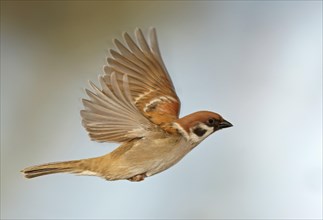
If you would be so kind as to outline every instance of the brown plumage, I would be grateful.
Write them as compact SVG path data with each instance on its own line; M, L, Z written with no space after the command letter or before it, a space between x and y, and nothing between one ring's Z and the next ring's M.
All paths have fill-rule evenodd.
M56 173L72 173L80 175L94 175L110 180L126 179L132 181L140 181L147 177L163 171L176 163L209 135L220 129L233 126L232 124L222 118L219 114L207 111L200 111L179 119L179 114L181 105L170 77L162 60L158 46L155 28L150 30L150 42L148 43L140 29L136 29L135 34L136 42L125 32L124 37L126 46L116 39L114 42L118 51L110 50L111 55L107 60L108 65L104 67L105 74L99 77L101 89L91 83L92 91L85 90L90 99L83 99L85 109L81 111L83 125L88 132L91 139L100 142L121 142L120 146L110 153L100 157L71 161L52 163L29 167L22 171L27 178Z

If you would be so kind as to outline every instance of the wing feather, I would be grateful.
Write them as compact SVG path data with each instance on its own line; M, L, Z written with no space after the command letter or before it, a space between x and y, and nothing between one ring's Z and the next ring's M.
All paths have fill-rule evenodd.
M139 28L135 30L136 43L127 32L123 34L125 45L118 40L113 40L118 51L110 50L111 56L107 59L108 65L103 69L105 70L104 81L109 88L113 87L111 86L110 76L113 72L116 76L116 82L120 85L122 85L122 77L125 73L128 78L129 91L131 92L131 96L134 101L136 106L142 114L155 124L159 125L173 121L178 118L180 109L180 101L175 91L172 81L162 60L157 39L156 31L154 28L150 30L150 45Z
M91 138L99 142L122 142L131 140L135 138L139 138L143 137L152 130L157 129L148 119L139 112L132 99L128 84L128 79L127 75L122 76L123 82L122 87L117 81L116 74L111 74L110 77L111 88L104 83L102 77L98 78L102 86L102 90L97 87L90 81L91 88L95 91L85 90L91 100L83 100L83 102L85 109L81 111L82 121L83 125L89 133Z
M142 49L143 53L149 58L149 57L151 53L151 51L147 42L141 30L142 29L137 28L135 31L135 34L141 49Z

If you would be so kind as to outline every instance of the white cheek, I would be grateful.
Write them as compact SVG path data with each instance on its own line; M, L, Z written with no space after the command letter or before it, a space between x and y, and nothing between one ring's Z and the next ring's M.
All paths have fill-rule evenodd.
M204 124L200 124L197 126L207 131L201 136L199 136L194 133L192 128L190 129L190 133L189 138L191 143L194 144L199 143L207 137L212 133L213 133L213 127L210 127Z

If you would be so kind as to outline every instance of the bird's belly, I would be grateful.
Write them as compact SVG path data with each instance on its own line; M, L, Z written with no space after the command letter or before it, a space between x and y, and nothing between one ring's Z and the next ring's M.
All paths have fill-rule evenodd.
M192 148L186 141L182 140L178 140L175 145L172 141L166 140L157 140L155 141L151 141L151 143L146 143L149 145L134 147L133 151L135 160L130 160L134 163L132 165L142 171L147 175L145 176L151 176L158 173L163 171L169 168L175 164L185 156Z

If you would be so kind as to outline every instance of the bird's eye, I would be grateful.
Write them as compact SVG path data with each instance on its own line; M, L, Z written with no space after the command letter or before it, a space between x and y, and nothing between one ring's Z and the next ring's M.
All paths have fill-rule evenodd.
M216 122L217 121L213 118L209 118L207 121L207 125L212 126L214 126Z

